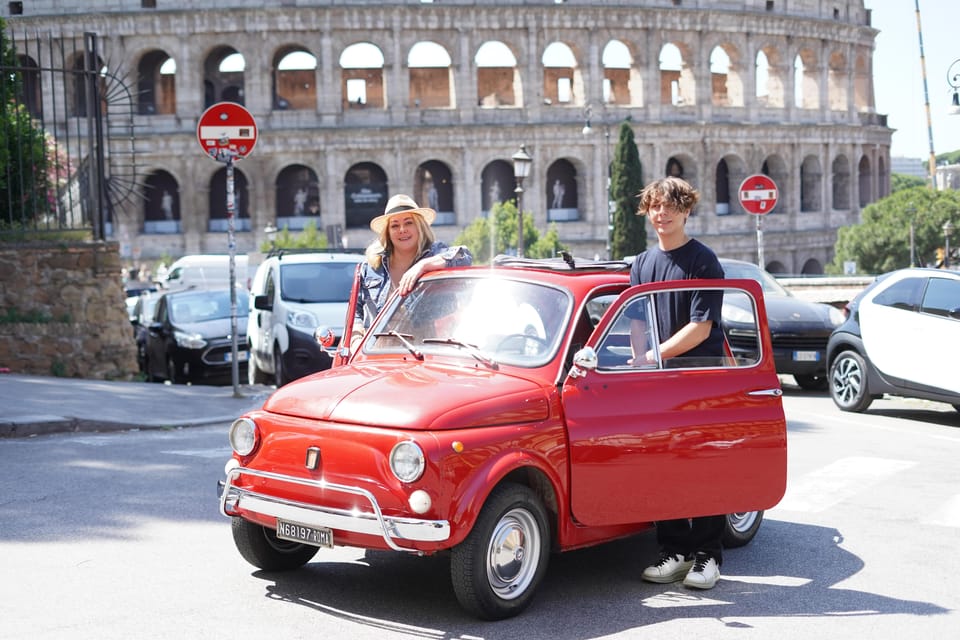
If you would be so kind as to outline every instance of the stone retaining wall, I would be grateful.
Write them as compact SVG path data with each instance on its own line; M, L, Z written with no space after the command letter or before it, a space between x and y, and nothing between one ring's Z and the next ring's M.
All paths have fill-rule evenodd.
M137 373L136 350L131 327L125 310L118 242L0 247L0 367L17 374L46 375L100 379L133 379Z

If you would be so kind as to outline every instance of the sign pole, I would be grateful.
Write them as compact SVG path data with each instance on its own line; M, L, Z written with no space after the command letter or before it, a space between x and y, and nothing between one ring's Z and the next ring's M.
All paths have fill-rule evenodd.
M739 188L738 193L739 200L744 210L756 216L756 231L758 255L758 265L761 269L765 269L765 264L762 219L764 215L772 211L778 202L778 190L776 184L770 177L763 174L755 174L744 179Z
M762 221L763 217L758 215L756 218L756 233L758 249L758 265L761 269L765 269L765 267Z
M234 397L241 397L239 389L239 362L236 275L236 245L235 234L236 206L234 172L235 160L248 156L256 144L258 132L254 118L242 105L231 102L220 102L209 107L200 117L197 128L197 139L206 155L226 165L226 209L228 224L230 299L231 366Z

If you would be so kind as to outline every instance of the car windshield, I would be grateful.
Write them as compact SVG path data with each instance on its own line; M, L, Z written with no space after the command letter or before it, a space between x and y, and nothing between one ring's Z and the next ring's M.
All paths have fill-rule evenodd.
M348 261L282 264L280 272L281 299L304 303L343 303L348 301L352 288L352 282L357 263Z
M198 323L221 319L229 319L231 315L231 305L230 294L229 290L219 291L200 290L187 293L178 294L171 299L169 312L171 321L178 323ZM247 292L239 289L236 291L237 313L238 317L246 317L249 310Z
M364 353L442 354L468 358L493 367L503 364L527 367L543 366L552 360L559 346L572 306L572 297L564 290L540 284L515 280L491 275L484 277L449 277L425 280L411 293L395 302L372 331L374 337L365 343Z
M792 296L772 275L756 266L748 263L734 263L723 261L721 262L726 279L751 279L760 283L762 287L764 295L771 295Z

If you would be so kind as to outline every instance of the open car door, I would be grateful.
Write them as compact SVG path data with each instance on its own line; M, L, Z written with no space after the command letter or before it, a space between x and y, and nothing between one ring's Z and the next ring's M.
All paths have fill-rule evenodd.
M602 317L562 386L562 400L569 432L571 464L571 509L578 522L593 526L649 521L770 509L784 496L786 477L786 426L760 285L752 280L690 280L639 285L623 292ZM715 289L746 294L752 302L757 350L747 358L734 359L727 354L714 359L700 358L686 362L679 358L633 366L629 328L636 319L654 318L658 292L683 289ZM649 343L655 348L662 340L652 328Z

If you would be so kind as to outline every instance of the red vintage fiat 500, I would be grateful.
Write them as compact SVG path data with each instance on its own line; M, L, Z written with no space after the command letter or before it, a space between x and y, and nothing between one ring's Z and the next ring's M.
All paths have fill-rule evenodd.
M354 353L339 352L340 365L280 388L260 408L241 417L229 429L233 452L221 490L220 512L232 519L235 544L244 558L263 570L290 570L309 562L320 548L341 545L424 554L450 550L452 584L461 606L479 617L496 620L517 614L530 603L551 554L637 534L657 520L728 513L727 546L740 546L754 537L765 510L775 505L785 492L786 428L760 286L752 280L690 280L629 287L628 265L620 262L577 262L569 260L500 260L490 267L457 268L428 274L408 296L391 298ZM724 296L746 296L752 304L753 325L737 341L753 340L756 348L715 360L675 358L637 366L630 364L630 319L654 317L658 291L707 288L724 290ZM650 345L661 342L651 321Z

